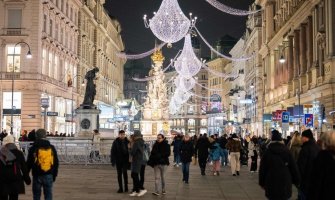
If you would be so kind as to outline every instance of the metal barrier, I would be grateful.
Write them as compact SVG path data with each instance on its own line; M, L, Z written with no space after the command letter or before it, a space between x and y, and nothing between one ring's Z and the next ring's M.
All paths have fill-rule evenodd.
M98 143L93 143L89 140L80 141L66 140L51 140L51 144L55 146L60 164L78 164L82 165L101 164L111 164L110 155L111 148L113 141L111 140L105 141ZM26 159L27 159L29 149L33 142L18 142L16 143L19 148L23 152ZM151 149L155 141L144 141L149 145Z

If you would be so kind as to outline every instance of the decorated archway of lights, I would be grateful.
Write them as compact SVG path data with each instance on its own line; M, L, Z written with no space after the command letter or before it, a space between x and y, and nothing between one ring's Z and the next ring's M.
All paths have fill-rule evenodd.
M190 33L192 29L196 32L206 45L215 53L220 57L236 62L248 60L254 57L256 55L249 55L238 58L234 58L223 54L219 52L209 44L205 38L195 26L197 17L193 18L191 13L189 18L187 18L182 11L177 0L163 0L158 10L150 20L146 14L143 18L146 28L150 28L154 35L163 42L157 47L141 54L133 54L117 53L117 56L126 59L141 59L150 55L157 50L168 44L168 47L184 38L184 44L183 48L163 71L165 72L169 67L174 67L178 75L173 78L175 87L175 91L170 101L169 106L170 114L175 114L179 111L181 106L188 101L191 96L199 98L207 98L191 92L195 85L199 85L194 77L202 68L206 70L210 73L216 76L226 78L235 77L235 75L215 71L206 66L205 63L198 59L195 54L192 46ZM262 10L249 10L251 11L236 9L228 6L215 0L206 0L209 4L223 12L238 16L244 16L257 13ZM145 78L132 78L136 81L149 81L154 77L147 77ZM210 90L216 90L214 89L206 88Z

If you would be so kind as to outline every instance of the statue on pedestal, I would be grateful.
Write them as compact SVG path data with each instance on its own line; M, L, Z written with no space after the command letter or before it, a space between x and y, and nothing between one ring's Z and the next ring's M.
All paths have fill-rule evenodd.
M86 73L85 78L87 81L85 93L84 100L82 104L82 106L92 108L94 107L94 103L93 105L95 94L96 96L96 85L94 81L98 78L96 78L96 73L99 72L99 68L96 67Z

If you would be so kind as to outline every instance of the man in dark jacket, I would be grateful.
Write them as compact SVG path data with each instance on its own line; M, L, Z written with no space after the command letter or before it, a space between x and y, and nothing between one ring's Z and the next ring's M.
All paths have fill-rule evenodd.
M227 134L225 134L221 136L218 140L218 142L220 146L223 151L223 157L221 159L221 165L223 166L227 166L228 162L229 162L228 159L228 151L226 147L227 142L228 144Z
M194 150L193 143L191 140L189 135L187 134L186 134L183 139L180 150L181 160L182 164L183 180L187 185L189 181L189 167L192 160L192 156L194 155Z
M312 132L310 129L308 129L302 132L302 140L303 144L300 151L298 159L298 166L302 181L301 180L301 185L299 189L299 196L298 198L303 200L307 198L307 194L310 183L310 178L312 174L311 173L314 161L318 154L320 150L319 146L317 145Z
M207 134L205 134L199 138L196 145L195 149L196 153L198 156L199 166L201 171L201 175L205 175L205 171L208 157L209 153L209 147L211 146L207 136Z
M272 130L272 136L271 141L263 156L261 160L259 172L259 185L265 189L265 196L269 199L274 200L278 200L289 199L292 195L292 183L298 186L300 181L299 173L295 162L294 161L292 156L282 140L281 135L277 130Z
M173 146L174 160L175 161L174 165L177 167L179 167L180 163L180 149L182 141L182 139L181 135L178 134L174 139L171 145Z
M45 139L46 137L46 129L38 129L36 132L36 139L32 146L29 150L27 162L28 171L32 170L33 182L33 196L34 200L41 199L41 188L43 187L45 199L48 200L52 200L52 192L53 182L55 181L58 174L58 169L59 163L56 148L52 145L51 145L49 141Z
M118 139L117 137L113 143L111 150L111 160L112 166L116 166L118 178L119 190L116 192L120 193L124 192L128 192L128 178L127 171L129 164L130 166L129 159L128 144L129 142L127 138L126 139L125 131L120 129ZM124 184L124 191L123 189L122 180L122 176L123 174Z

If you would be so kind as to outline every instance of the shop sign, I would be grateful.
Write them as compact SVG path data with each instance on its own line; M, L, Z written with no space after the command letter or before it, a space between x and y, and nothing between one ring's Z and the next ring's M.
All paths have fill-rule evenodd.
M12 92L3 92L3 109L12 109ZM13 108L16 109L21 109L21 97L22 93L20 92L14 92L13 95L14 99L13 97Z
M282 123L289 123L289 119L290 113L288 112L282 112Z
M41 107L46 108L50 107L49 106L49 98L41 98Z
M306 127L313 127L314 122L313 121L313 114L305 114L305 119L304 120Z
M47 116L58 116L58 112L47 112Z

